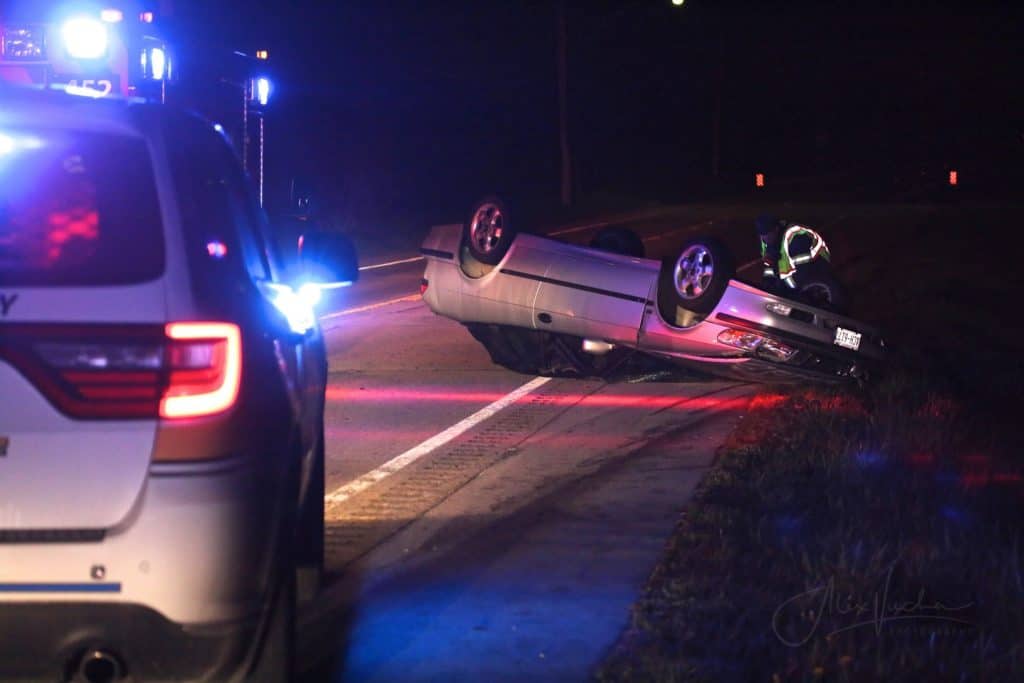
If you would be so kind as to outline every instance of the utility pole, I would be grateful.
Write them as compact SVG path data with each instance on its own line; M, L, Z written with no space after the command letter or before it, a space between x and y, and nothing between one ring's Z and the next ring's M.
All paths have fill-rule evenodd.
M559 114L559 128L561 163L561 202L563 207L569 207L572 203L572 164L568 125L568 102L567 83L568 77L567 48L568 34L566 0L557 0L557 63Z
M713 179L717 182L720 178L721 140L722 94L724 79L724 43L722 29L719 28L717 52L714 79L712 148L712 166L711 170Z

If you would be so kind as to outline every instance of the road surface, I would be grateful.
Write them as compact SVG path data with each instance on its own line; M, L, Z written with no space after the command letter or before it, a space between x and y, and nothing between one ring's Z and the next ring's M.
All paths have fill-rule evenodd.
M365 265L358 286L335 293L322 320L329 348L330 377L326 407L328 589L302 612L299 655L307 680L585 680L628 620L629 610L697 482L712 463L716 447L742 415L755 387L676 374L624 377L615 383L528 377L497 367L460 324L432 314L417 296L424 263L412 254L398 254ZM674 248L687 234L709 230L709 221L653 214L635 223L649 247ZM563 237L585 242L596 226L563 226Z

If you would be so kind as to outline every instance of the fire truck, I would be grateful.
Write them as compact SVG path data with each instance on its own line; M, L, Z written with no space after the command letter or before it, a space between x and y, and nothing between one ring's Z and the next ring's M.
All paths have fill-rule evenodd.
M171 16L163 16L154 8L130 2L103 3L26 1L0 4L0 80L45 88L58 88L83 97L132 97L190 108L217 122L234 145L258 190L261 205L264 197L265 111L272 93L266 50L247 52L214 49L179 51L182 43Z

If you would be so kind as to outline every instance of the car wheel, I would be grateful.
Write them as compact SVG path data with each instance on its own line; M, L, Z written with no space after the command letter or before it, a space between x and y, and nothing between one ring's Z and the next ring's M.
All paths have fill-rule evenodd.
M498 264L507 252L515 236L515 231L505 204L497 197L491 196L483 199L475 204L464 227L464 241L472 256L483 264L492 265Z
M311 469L307 492L300 511L296 533L295 558L298 601L305 602L315 597L319 589L322 577L324 557L324 532L325 456L322 420L321 418L319 439Z
M717 305L735 271L734 262L730 253L719 241L709 238L695 238L685 243L674 258L664 259L659 275L658 292L659 310L666 321L675 325L677 307L699 314L710 313Z
M294 669L296 606L296 595L295 576L293 571L282 571L275 591L269 619L253 666L245 680L260 683L279 683L292 680Z
M644 244L640 237L631 229L620 227L611 227L600 230L592 239L589 246L596 249L637 258L644 258L646 254Z
M812 306L837 313L844 314L847 310L847 296L844 288L835 277L828 266L824 264L813 263L803 267L803 273L799 269L796 276L798 283L797 290L801 300ZM807 272L809 266L818 266L811 269Z

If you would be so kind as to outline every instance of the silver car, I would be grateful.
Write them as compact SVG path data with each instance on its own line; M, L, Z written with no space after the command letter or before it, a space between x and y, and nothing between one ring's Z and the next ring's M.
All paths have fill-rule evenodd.
M293 285L235 155L214 124L163 106L89 99L0 86L0 633L0 680L285 680L289 675L296 594L314 592L323 557L323 410L327 360L315 316ZM355 258L336 239L313 234L305 240L325 283L355 279Z
M712 238L698 238L685 243L674 258L661 262L637 256L639 240L622 230L598 238L595 247L578 246L513 230L503 201L491 197L475 205L466 224L434 227L420 249L427 261L423 284L424 301L436 313L461 322L486 346L495 362L522 372L596 374L616 365L623 353L634 350L717 374L757 381L842 381L863 377L868 367L884 358L884 345L878 331L862 323L820 307L776 296L736 280L730 254Z

